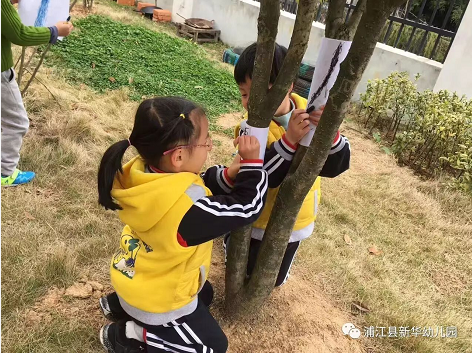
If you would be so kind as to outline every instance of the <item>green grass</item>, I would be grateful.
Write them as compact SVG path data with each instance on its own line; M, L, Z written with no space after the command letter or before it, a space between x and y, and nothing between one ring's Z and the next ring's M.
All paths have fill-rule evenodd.
M51 57L47 60L50 65L63 68L67 79L77 84L84 83L100 92L117 89L126 86L130 88L130 98L138 101L145 97L160 95L179 95L203 105L211 119L223 113L239 110L239 93L231 73L221 68L206 58L206 54L200 46L164 33L159 33L143 27L124 24L102 16L89 16L74 23L78 30L60 44L53 47Z

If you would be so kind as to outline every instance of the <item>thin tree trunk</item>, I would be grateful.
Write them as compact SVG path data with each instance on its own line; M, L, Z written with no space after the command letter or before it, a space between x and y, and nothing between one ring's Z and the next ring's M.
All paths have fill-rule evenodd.
M247 291L250 295L249 307L258 308L270 294L274 286L284 253L299 211L307 192L313 184L324 164L328 155L331 145L359 81L375 48L379 36L388 16L395 7L401 4L405 0L368 0L365 16L362 17L351 48L346 60L341 64L340 73L330 95L316 133L306 154L295 173L286 178L277 197L261 246L253 273L247 286Z
M278 0L266 0L261 2L261 7L258 22L258 35L256 57L251 88L251 93L248 104L248 125L256 127L268 127L272 118L294 80L307 46L312 23L315 15L315 10L318 0L301 0L299 6L292 37L287 53L277 79L269 90L269 81L272 64L279 17L280 13ZM250 240L251 226L248 226L231 233L230 241L227 251L228 256L225 281L226 285L225 310L232 316L238 316L252 311L247 305L239 305L243 299Z
M264 109L268 104L266 101L273 58L278 23L280 15L279 4L279 0L265 0L260 3L260 11L258 21L258 33L256 55L253 74L253 79L251 87L251 93L248 104L248 113L251 126L258 127L265 127L269 125L270 121L270 117ZM251 226L247 226L232 232L229 241L227 248L227 262L225 278L225 311L233 317L237 316L240 308L241 294L246 276L246 270L247 266L251 233Z
M363 14L364 14L366 6L366 0L359 0L354 10L347 23L344 23L344 10L346 2L345 0L330 0L329 4L325 30L325 37L328 38L349 41L353 39ZM300 164L307 150L307 147L299 145L295 154L288 175L293 174Z

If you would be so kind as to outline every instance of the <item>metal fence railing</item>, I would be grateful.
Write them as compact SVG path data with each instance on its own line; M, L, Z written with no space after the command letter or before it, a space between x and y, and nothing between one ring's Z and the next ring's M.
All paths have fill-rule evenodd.
M408 0L405 5L395 10L390 16L380 38L381 42L394 47L441 62L444 62L455 37L457 29L461 21L469 0ZM316 12L315 21L325 23L328 7L327 1L321 1ZM298 5L296 0L280 0L281 10L296 14ZM347 21L355 8L357 0L346 0L345 21Z

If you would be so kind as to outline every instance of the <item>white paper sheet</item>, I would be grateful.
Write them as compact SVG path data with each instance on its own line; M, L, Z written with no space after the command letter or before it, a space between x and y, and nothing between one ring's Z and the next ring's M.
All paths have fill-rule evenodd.
M60 21L66 21L69 16L69 0L19 0L18 10L22 23L28 26L43 27L51 27Z
M307 109L312 106L314 106L316 111L318 109L327 102L330 90L333 86L339 73L340 65L346 57L350 48L352 42L323 38L318 58L316 64L308 98L308 104ZM301 145L309 147L317 126L310 124L310 131L300 142Z
M258 128L250 126L246 121L241 124L241 128L243 131L242 135L244 135L255 136L258 140L260 144L260 149L259 158L263 160L264 160L265 152L267 143L269 128Z

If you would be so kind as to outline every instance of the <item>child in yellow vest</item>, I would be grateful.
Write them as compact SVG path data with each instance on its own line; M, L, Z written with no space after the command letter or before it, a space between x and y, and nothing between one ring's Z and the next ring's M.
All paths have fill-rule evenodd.
M116 292L100 299L100 306L105 316L117 322L106 325L100 330L100 340L108 352L199 352L225 353L227 349L227 338L207 308L212 299L213 289L207 280L210 264L213 239L255 221L261 213L268 186L267 172L262 168L264 162L259 159L259 143L255 137L244 136L238 139L240 157L228 168L216 166L199 175L212 145L208 130L209 123L202 109L186 99L175 97L162 97L145 100L138 108L130 137L114 144L105 152L100 165L98 176L99 203L107 209L118 210L119 218L126 224L121 234L120 247L112 259L110 269L112 284ZM122 167L122 158L129 146L135 147L140 154Z
M309 130L309 121L317 125L322 114L322 110L306 114L307 100L292 92L293 84L276 112L274 117L269 126L269 131L264 162L264 168L269 174L269 191L264 209L258 220L253 224L250 251L247 272L248 276L252 273L260 246L279 188L289 169L299 141L304 137ZM288 278L290 269L301 241L312 234L321 196L320 183L322 177L335 177L348 169L350 160L350 148L348 140L338 132L324 166L321 171L313 186L308 192L299 213L283 259L276 283L276 287L284 284ZM239 58L234 71L234 77L240 91L242 99L242 104L246 110L250 94L256 50L255 43L245 49ZM270 86L274 83L286 55L287 49L276 44L270 80ZM244 135L246 127L246 119L235 128L235 137ZM229 240L228 235L225 239L225 246Z

